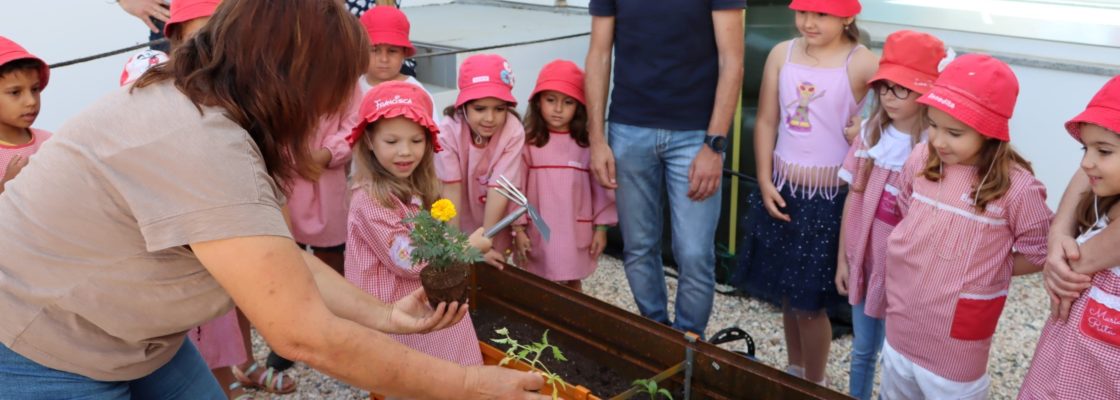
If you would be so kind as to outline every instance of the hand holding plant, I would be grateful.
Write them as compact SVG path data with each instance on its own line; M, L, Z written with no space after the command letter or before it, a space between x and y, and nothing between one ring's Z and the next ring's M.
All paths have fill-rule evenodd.
M502 328L494 331L498 334L503 336L490 341L499 344L503 344L511 346L506 350L505 356L498 365L503 366L514 360L520 361L537 370L545 379L545 384L551 387L552 398L555 400L559 398L560 390L569 386L561 377L550 371L544 363L540 360L545 351L549 351L554 359L561 362L567 361L559 348L548 343L547 329L542 336L541 342L535 342L524 345L511 337L507 328Z
M473 238L469 238L457 228L446 223L456 216L455 206L448 199L441 199L432 204L430 210L423 210L403 222L413 225L410 234L412 249L410 255L414 266L423 263L428 264L420 271L420 279L432 308L438 308L439 303L451 303L465 304L467 300L467 279L470 265L485 260L479 248L489 248L490 242L476 232Z

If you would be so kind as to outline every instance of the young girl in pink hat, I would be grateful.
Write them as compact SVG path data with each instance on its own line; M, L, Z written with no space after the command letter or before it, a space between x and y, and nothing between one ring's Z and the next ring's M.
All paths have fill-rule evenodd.
M1067 321L1051 319L1045 325L1028 372L1019 393L1019 399L1091 399L1120 398L1120 369L1115 368L1120 362L1120 267L1098 270L1085 269L1080 263L1072 263L1074 272L1092 276L1091 285L1074 302ZM1120 218L1120 141L1120 77L1114 77L1095 95L1084 111L1066 123L1066 128L1072 137L1083 144L1085 153L1080 167L1089 178L1090 190L1082 194L1077 208L1078 230L1082 234L1077 239L1078 245L1092 240L1110 223Z
M504 177L523 190L525 171L521 156L525 140L525 132L519 116L514 109L516 102L512 94L514 76L509 64L503 57L492 54L481 54L468 57L460 67L458 83L460 91L454 105L446 108L440 126L439 143L445 151L436 155L436 167L438 177L444 183L443 196L459 206L459 215L451 223L458 223L463 231L470 232L480 227L490 228L512 210L509 200L498 192L500 177ZM489 263L497 265L506 259L506 252L511 249L512 235L508 228L494 237L494 249L485 255ZM525 225L524 220L515 225Z
M1030 164L1010 146L1009 123L1020 87L1009 66L987 55L970 54L957 58L944 69L931 90L917 101L928 106L929 144L916 147L902 169L897 204L902 220L889 236L886 258L886 342L883 346L881 396L891 399L985 399L991 382L986 372L992 338L1004 306L1012 276L1037 272L1046 257L1048 228L1053 215L1045 202L1045 188L1033 175Z
M427 264L412 264L410 253L412 248L410 236L411 227L405 219L432 205L440 197L440 184L436 176L434 161L440 148L436 139L439 129L431 118L432 105L423 89L407 82L387 82L377 86L364 97L360 113L362 121L354 128L350 139L355 145L356 165L348 225L348 246L346 254L346 278L356 286L384 301L396 301L421 289L420 272ZM391 335L396 340L416 350L463 365L480 365L482 361L477 339L470 316L466 316L455 325L446 329L425 334ZM471 244L483 252L489 251L490 241L483 237L481 227L471 235Z
M363 94L382 82L393 81L406 81L422 88L422 84L415 78L401 72L403 61L417 53L409 38L410 32L410 23L404 13L394 6L381 5L372 8L362 14L360 21L367 33L371 44L370 60L367 72L360 82ZM438 111L433 111L434 120L439 121ZM430 91L424 90L431 97Z
M0 35L0 89L4 93L0 98L0 196L4 193L4 186L17 176L28 163L30 158L52 134L43 130L31 128L41 109L41 101L40 94L49 81L50 71L46 63L28 52L18 44Z
M884 317L885 305L884 277L887 237L900 220L896 205L901 170L913 147L925 139L926 124L922 107L916 100L931 89L943 63L947 63L945 47L939 39L925 33L903 30L887 36L877 74L869 82L875 96L870 119L861 126L861 134L856 136L839 172L839 177L850 185L844 210L835 283L839 294L847 295L851 305L854 331L848 392L855 398L865 400L871 398L877 360L885 335Z
M590 174L590 152L588 148L587 113L584 103L583 72L571 61L557 60L543 66L531 96L526 118L526 142L523 158L527 174L526 195L530 203L537 206L551 229L551 240L545 241L534 227L514 226L519 265L544 278L562 283L576 290L581 290L581 281L593 273L597 267L597 260L606 245L606 230L618 221L613 192L594 182Z
M859 33L854 21L861 7L857 0L794 0L790 4L800 36L776 45L769 54L764 69L754 136L759 191L750 195L746 234L740 249L738 270L731 280L748 294L782 308L788 359L787 372L823 385L831 340L831 325L824 310L843 303L844 298L837 293L834 283L841 221L848 186L837 176L850 145L843 129L862 107L868 92L868 84L878 65L878 58L858 42Z

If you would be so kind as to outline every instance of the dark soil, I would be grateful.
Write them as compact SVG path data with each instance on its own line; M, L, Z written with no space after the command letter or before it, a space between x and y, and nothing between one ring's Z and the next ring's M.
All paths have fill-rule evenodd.
M467 280L470 266L466 264L457 264L442 268L435 268L428 266L421 271L420 277L422 285L428 297L430 305L435 308L442 302L450 303L456 301L463 305L468 299Z
M642 377L630 378L620 376L613 370L578 352L564 344L573 342L553 331L549 331L549 343L558 345L568 362L556 361L549 352L542 356L544 362L552 372L557 374L567 382L574 385L581 385L590 389L591 393L601 398L608 398L630 389L632 381ZM489 340L498 337L494 331L503 327L508 329L511 337L522 343L539 342L544 332L542 328L525 322L519 318L499 314L489 309L474 309L471 314L479 340L484 341L504 351L508 346L493 343ZM643 399L640 395L634 399Z

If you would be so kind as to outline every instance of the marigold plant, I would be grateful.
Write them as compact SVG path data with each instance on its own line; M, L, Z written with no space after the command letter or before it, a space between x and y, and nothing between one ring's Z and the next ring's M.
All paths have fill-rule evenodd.
M430 210L423 210L403 221L412 225L410 236L413 248L410 255L413 263L427 263L429 267L442 268L457 264L471 264L483 261L483 257L480 251L470 245L468 237L459 229L446 223L456 216L455 205L449 199L441 199L433 203Z

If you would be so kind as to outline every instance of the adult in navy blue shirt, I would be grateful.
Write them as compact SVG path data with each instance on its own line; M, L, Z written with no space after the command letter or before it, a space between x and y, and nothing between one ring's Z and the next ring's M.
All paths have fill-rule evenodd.
M592 32L586 63L586 77L592 170L601 185L615 190L624 248L625 271L641 315L686 331L704 334L712 308L715 278L714 236L720 212L720 186L726 138L735 111L742 79L744 42L743 19L744 0L591 0ZM674 319L670 321L667 311L667 292L660 253L663 219L662 197L667 191L672 225L672 249L680 269ZM613 49L614 84L609 113L609 135L605 135L605 115L611 73Z

